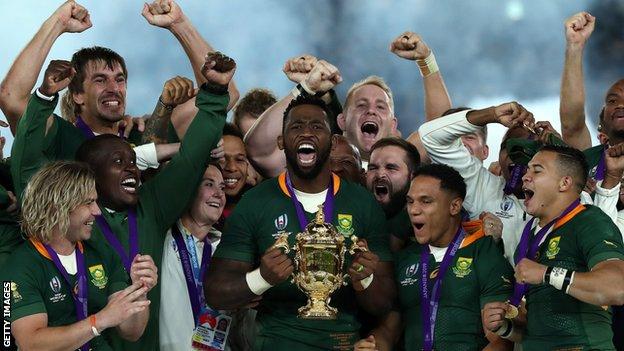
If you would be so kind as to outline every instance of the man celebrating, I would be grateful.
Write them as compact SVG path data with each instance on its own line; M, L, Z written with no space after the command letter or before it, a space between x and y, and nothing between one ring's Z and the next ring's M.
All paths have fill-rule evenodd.
M399 288L398 308L385 318L381 326L374 330L372 336L357 343L356 350L391 350L405 328L405 350L481 350L488 345L505 344L498 336L491 334L485 336L481 327L481 310L486 303L507 300L511 293L512 269L491 237L486 237L479 222L462 222L461 210L466 191L466 185L458 172L447 166L433 164L416 169L407 196L407 209L416 241L398 253L395 258L395 273Z
M528 284L526 307L528 311L528 325L523 341L523 350L570 349L613 349L610 312L603 306L624 304L624 251L621 236L616 226L601 210L590 205L580 205L579 197L587 179L587 164L581 152L572 148L560 146L545 146L532 159L523 180L524 202L528 213L535 217L526 226L516 254L517 265L515 269L516 282Z
M73 162L57 162L45 166L34 176L26 189L23 204L23 228L29 240L14 252L1 275L11 281L12 312L12 330L20 349L44 349L52 344L55 349L106 350L112 349L100 332L108 338L114 326L120 336L129 340L137 340L144 331L149 315L147 293L157 282L156 268L150 257L137 255L133 260L130 270L132 285L128 287L126 274L118 258L110 251L97 249L90 241L92 226L100 211L96 203L97 196L94 175L86 165Z
M266 181L247 192L226 223L222 241L214 256L204 287L209 306L221 309L232 309L248 304L262 296L257 317L259 327L255 345L255 350L292 350L349 349L358 337L359 321L354 317L358 306L375 315L381 315L389 309L394 293L394 285L391 280L391 264L387 261L390 257L383 231L384 223L383 212L369 193L359 186L333 175L330 170L329 154L332 144L327 106L318 99L300 98L293 101L285 112L282 137L278 139L279 146L285 151L288 171L278 177ZM351 284L336 291L332 296L332 305L336 306L339 312L336 320L324 321L297 318L297 308L305 304L306 296L287 280L294 268L292 259L277 248L270 248L277 237L286 234L290 245L295 244L295 233L301 232L319 209L321 205L327 221L331 223L347 238L354 234L361 238L358 243L369 250L345 257L345 269L351 277Z

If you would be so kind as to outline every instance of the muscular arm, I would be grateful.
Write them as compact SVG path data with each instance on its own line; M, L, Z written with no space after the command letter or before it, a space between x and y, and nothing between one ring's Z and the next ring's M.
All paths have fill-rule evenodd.
M452 107L451 99L449 95L440 71L423 77L423 84L425 96L425 120L429 121L440 116Z
M214 308L227 310L239 308L248 304L254 299L258 297L249 288L246 281L246 273L252 270L252 265L246 262L228 259L223 259L214 257L211 262L204 286L204 292L208 305Z
M589 130L585 122L585 95L582 64L583 46L567 45L565 55L564 67L562 76L561 87L560 107L559 109L563 140L569 145L578 149L583 150L591 147L591 139Z
M359 305L368 312L374 315L379 316L383 315L389 311L396 296L396 287L392 278L393 276L393 267L391 262L382 262L384 261L378 263L374 273L374 279L368 288L361 291L356 291L356 297Z
M600 306L613 305L624 305L624 261L620 260L609 260L597 263L590 272L577 272L575 273L573 282L569 290L569 294L577 299L587 303Z
M277 137L281 135L282 129L283 115L288 105L293 99L292 93L288 95L277 102L266 110L256 121L246 134L244 140L247 147L248 156L258 171L266 178L274 177L280 174L286 168L286 162L284 152L278 148L277 141Z
M29 350L51 350L74 350L94 338L88 318L70 325L59 327L47 327L48 318L46 313L39 313L19 318L12 323L12 331L20 350L28 351Z

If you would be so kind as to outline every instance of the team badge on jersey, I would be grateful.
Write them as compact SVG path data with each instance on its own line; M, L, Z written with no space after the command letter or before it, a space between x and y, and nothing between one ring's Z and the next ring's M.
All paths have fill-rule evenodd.
M275 226L278 231L282 231L287 227L288 223L288 219L287 214L282 214L276 218L274 222Z
M66 294L61 294L61 283L58 277L54 276L50 281L49 284L54 294L51 298L50 296L50 301L54 303L65 300Z
M105 288L108 281L108 278L105 273L103 266L100 264L101 265L97 265L89 267L89 271L92 278L91 281L93 285L101 289Z
M354 232L352 219L352 215L348 214L338 214L338 227L337 229L339 233L346 237L350 237L353 233Z
M552 259L558 254L560 250L559 245L560 240L560 236L558 236L551 239L550 240L547 247L546 255L548 259Z
M419 267L419 263L414 263L406 268L405 273L405 279L401 280L400 283L403 286L411 285L417 282L418 281L417 277L413 277L417 272Z
M501 203L500 204L500 211L495 212L495 215L501 218L509 218L513 217L513 214L509 212L513 209L514 205L514 203L513 199L509 196L505 195Z
M18 291L18 286L15 282L11 282L10 285L11 294L13 299L15 303L20 301L22 300L22 296L21 295Z
M473 259L471 258L459 257L457 261L455 266L452 270L456 277L461 278L462 278L468 275L471 271L470 267L472 263Z

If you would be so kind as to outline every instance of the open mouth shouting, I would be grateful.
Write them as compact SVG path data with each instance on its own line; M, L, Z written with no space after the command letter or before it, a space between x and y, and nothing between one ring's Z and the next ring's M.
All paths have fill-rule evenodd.
M303 167L309 167L314 165L316 161L317 157L317 152L316 148L312 143L308 142L303 142L298 145L297 150L297 159L299 164Z
M383 179L377 179L373 181L373 187L372 191L377 201L381 203L388 202L390 199L390 194L392 189L392 185L387 180Z
M379 126L377 122L371 121L365 121L360 125L360 130L362 134L365 139L373 140L377 137L379 130Z
M135 194L137 189L138 181L134 176L130 176L128 177L123 179L120 184L123 191L130 194Z
M527 209L528 210L530 203L534 195L534 191L526 187L524 187L523 186L522 191L524 194L524 204Z

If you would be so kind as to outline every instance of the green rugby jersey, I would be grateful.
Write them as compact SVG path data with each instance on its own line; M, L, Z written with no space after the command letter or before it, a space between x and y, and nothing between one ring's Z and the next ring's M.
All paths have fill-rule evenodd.
M522 343L524 351L541 350L615 350L612 343L611 314L608 306L601 307L582 302L547 284L530 286L526 296L526 305L528 312L528 326ZM555 266L579 272L589 272L597 263L610 259L624 259L624 252L621 234L611 219L598 208L590 205L584 205L585 209L564 224L547 235L538 252L537 262L549 266Z
M592 147L585 150L583 152L586 158L589 168L589 177L594 178L596 174L597 166L600 160L600 159L604 152L604 145L599 145Z
M403 208L403 209L392 217L387 219L387 224L388 232L392 235L406 242L406 244L411 242L415 242L415 238L411 222L406 207Z
M332 321L299 319L297 310L306 304L307 298L289 279L267 290L263 295L256 319L258 330L255 346L255 350L325 350L329 349L352 350L354 342L358 341L360 324L355 317L357 306L355 295L351 285L342 287L332 294L330 305L339 309L337 319ZM213 257L249 262L258 268L260 257L273 244L280 233L289 233L288 241L290 245L294 245L296 235L300 230L296 212L285 186L285 173L278 177L267 180L246 192L226 222L221 242ZM337 230L347 238L353 234L367 240L370 250L376 253L382 262L391 260L385 232L385 222L383 210L368 191L359 185L341 179L334 175L335 202L333 223ZM351 256L347 253L345 257L345 273L351 263ZM305 212L309 221L314 220L314 214ZM351 241L347 239L345 243L350 245ZM293 251L289 255L293 257Z
M20 197L28 181L33 174L46 163L55 160L73 160L80 145L87 139L79 128L61 117L53 113L59 99L58 93L51 102L40 98L33 92L25 111L19 122L11 152L12 156L11 170L16 192L16 196ZM140 144L142 133L133 128L127 141L135 146ZM49 115L53 115L54 121L46 135L46 125ZM30 151L35 149L37 152Z
M509 299L512 292L514 270L504 257L501 247L479 229L465 238L457 252L442 281L442 288L435 325L433 346L435 350L451 350L455 351L482 350L488 343L482 327L481 309L488 302L503 302ZM398 286L399 303L405 328L405 350L422 350L424 337L421 310L421 270L420 263L421 253L424 246L415 242L395 254L395 273ZM428 286L431 292L441 262L435 262L434 256L430 254L429 260L430 270ZM469 233L473 231L475 222L470 222L470 231L465 222L464 227Z
M77 322L74 302L70 290L75 284L76 275L70 275L72 286L68 286L63 276L49 257L47 252L42 245L28 241L20 245L10 257L6 266L12 269L3 269L2 279L11 281L11 322L33 314L46 313L49 327L58 327L72 324ZM95 314L105 307L111 294L124 289L128 286L128 278L118 257L111 250L99 251L88 242L83 242L85 265L88 284L88 315ZM111 335L116 333L112 327L103 332L101 337L96 337L90 341L90 346L95 350L112 350L108 342Z

